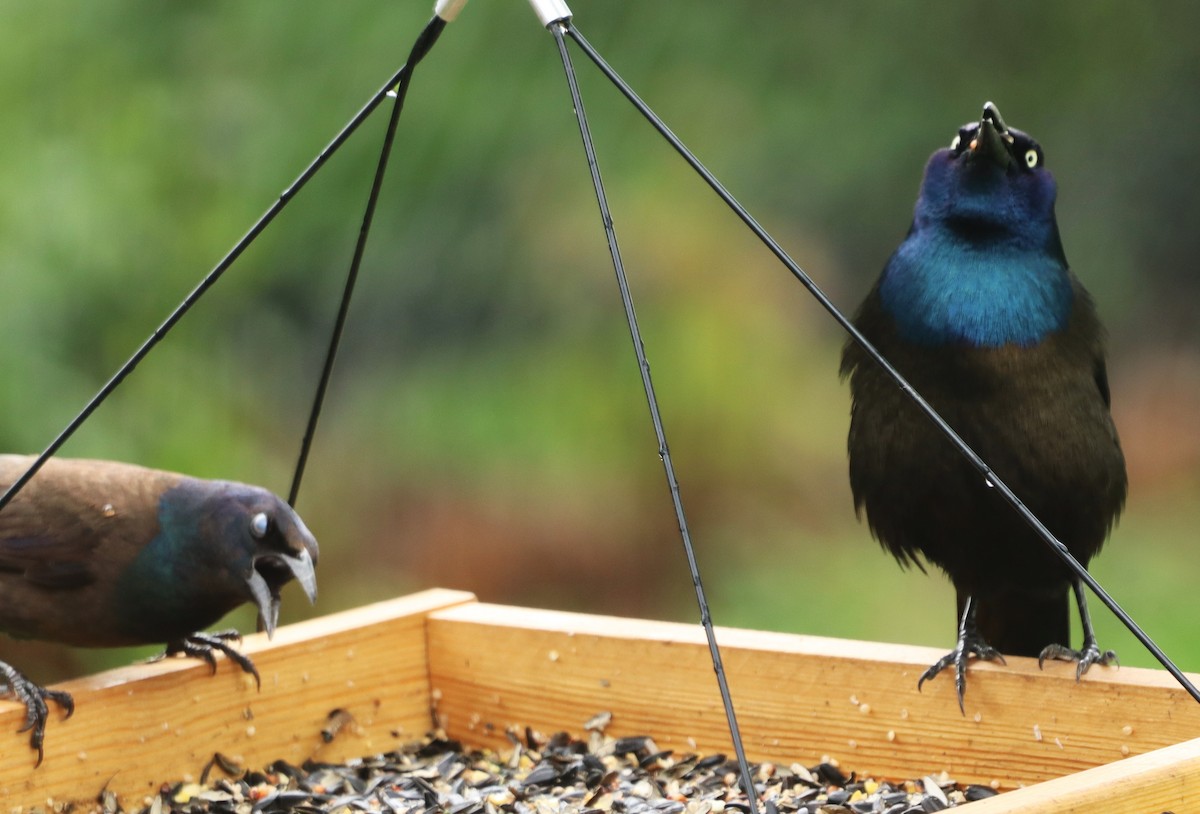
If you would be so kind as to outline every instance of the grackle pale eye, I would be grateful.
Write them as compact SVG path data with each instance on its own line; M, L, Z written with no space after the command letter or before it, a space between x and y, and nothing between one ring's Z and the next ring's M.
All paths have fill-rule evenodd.
M1040 158L1037 151L1032 149L1026 151L1025 158L1026 165L1031 169L1037 167L1040 162Z
M268 531L270 523L268 516L264 512L259 512L252 517L250 527L252 535L260 540L265 537Z

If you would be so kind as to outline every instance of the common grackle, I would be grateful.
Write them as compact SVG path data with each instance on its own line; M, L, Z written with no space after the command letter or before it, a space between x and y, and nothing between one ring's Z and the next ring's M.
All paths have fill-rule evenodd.
M1043 149L1025 133L1006 126L995 106L987 102L979 122L962 126L948 148L936 151L927 162L911 228L856 314L855 324L1084 566L1098 552L1122 508L1127 484L1124 460L1111 416L1102 329L1090 296L1067 265L1054 212L1057 185L1044 164ZM968 657L1003 660L1002 653L1077 661L1077 679L1094 663L1109 664L1116 654L1098 649L1081 583L862 349L851 341L845 347L840 371L850 378L852 405L849 437L850 481L857 511L865 513L873 535L904 565L929 561L947 573L957 590L958 638L956 648L925 671L918 685L953 664L961 708ZM1069 650L1069 589L1074 589L1084 634L1082 650Z
M166 643L164 656L178 654L203 658L215 669L214 650L222 652L259 680L251 660L229 646L237 632L199 633L234 608L250 600L258 606L260 626L272 635L278 618L281 588L295 576L311 602L317 596L314 571L319 545L288 504L262 488L233 482L205 480L108 461L51 458L0 513L0 629L15 637L43 639L82 647L100 647ZM68 693L41 688L11 666L0 662L0 672L13 695L27 707L25 726L40 763L49 699L71 714L74 704ZM5 489L27 470L33 458L0 454L0 487Z

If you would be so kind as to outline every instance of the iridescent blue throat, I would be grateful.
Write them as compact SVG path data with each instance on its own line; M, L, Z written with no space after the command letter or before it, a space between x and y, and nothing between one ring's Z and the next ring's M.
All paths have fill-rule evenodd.
M1074 296L1067 270L1054 256L1011 245L999 244L978 245L964 240L949 229L927 228L912 232L889 261L879 290L885 310L892 316L903 339L925 345L961 344L991 348L1012 344L1028 346L1040 343L1046 336L1064 327L1070 315Z

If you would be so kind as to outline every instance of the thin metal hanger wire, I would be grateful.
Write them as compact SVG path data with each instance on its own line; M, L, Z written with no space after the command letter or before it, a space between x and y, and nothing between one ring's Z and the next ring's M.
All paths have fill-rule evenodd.
M1200 692L1181 670L1036 516L878 350L861 334L848 317L842 313L812 279L782 248L616 72L587 41L573 24L563 23L564 31L652 126L751 230L867 354L884 370L989 484L999 493L1043 541L1108 608L1196 701L1200 703Z
M699 607L702 624L706 637L739 768L742 786L747 798L751 814L759 814L757 795L746 756L724 668L685 513L644 346L608 203L575 73L563 36L568 24L560 19L549 26L555 38L566 75L606 238L656 437L659 456L662 462Z
M441 17L435 16L417 39L405 64L399 72L400 77L394 91L394 101L369 195L333 328L326 356L303 437L287 502L294 508L339 347L358 274L370 231L379 195L387 167L399 119L415 67L430 50L445 26Z
M65 443L215 283L349 138L384 99L413 69L406 63L382 86L259 218L244 235L127 360L33 462L26 471L9 486L0 497L1 512L41 468ZM413 47L419 59L434 42L447 21L436 14L418 37L417 44L426 43L424 50Z

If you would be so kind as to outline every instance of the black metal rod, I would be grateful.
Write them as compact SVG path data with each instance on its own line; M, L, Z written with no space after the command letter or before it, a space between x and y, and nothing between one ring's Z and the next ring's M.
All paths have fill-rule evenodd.
M399 118L415 67L432 47L447 23L436 15L430 21L417 39L405 64L401 70L395 90L395 97L348 273L310 413L303 437L289 493L288 504L294 508L340 344L354 290L394 140Z
M291 200L336 152L368 117L402 77L409 66L405 65L398 70L371 98L286 189L233 247L155 330L45 449L22 475L10 485L0 498L1 512L38 471L79 428L195 304L285 207Z
M572 25L566 32L600 70L768 248L851 337L896 383L915 403L986 481L992 485L1053 552L1075 573L1196 701L1200 702L1200 691L1118 603L1102 587L1088 571L997 475L990 467L862 334L817 285L665 124L603 59Z
M739 766L743 788L747 796L751 814L758 814L757 797L745 752L699 569L661 416L650 373L650 368L635 311L584 108L572 63L563 36L568 27L566 21L556 21L549 26L555 38L564 67L608 246L618 285L658 445L658 453L662 462L697 598L700 614Z

